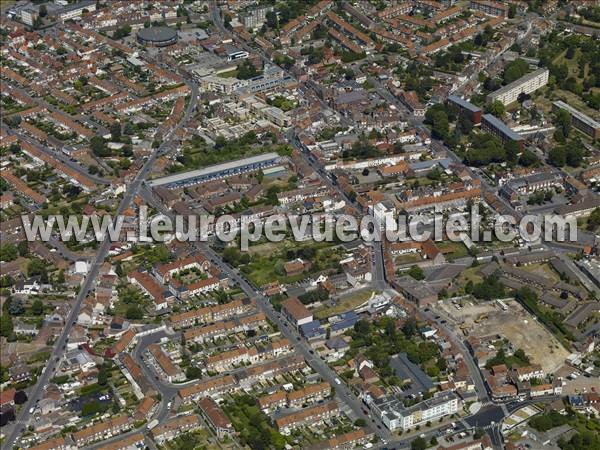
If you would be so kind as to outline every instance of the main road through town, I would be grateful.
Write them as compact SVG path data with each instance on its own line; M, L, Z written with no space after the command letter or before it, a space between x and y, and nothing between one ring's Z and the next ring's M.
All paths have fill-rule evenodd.
M63 332L57 340L49 360L44 370L40 375L36 384L31 391L27 402L22 406L10 431L2 445L2 449L11 449L20 434L25 431L31 416L30 410L36 406L42 395L45 387L50 379L54 374L61 359L66 350L66 345L73 325L75 324L84 300L92 288L98 275L100 267L108 254L112 242L106 237L100 246L90 268L84 282L74 302L66 322ZM177 129L185 123L194 113L198 95L198 89L195 83L185 80L191 91L191 97L184 115L177 125L166 135L162 143L147 160L125 193L117 209L115 218L123 214L137 194L143 182L150 173L158 157L162 155L169 147Z
M258 308L265 313L269 320L275 324L297 352L303 356L308 364L326 381L335 388L335 392L342 402L352 409L357 418L362 418L366 420L370 428L383 440L388 440L391 436L390 432L378 418L368 413L366 407L328 365L319 356L315 355L313 349L309 346L308 342L301 337L296 327L284 318L272 305L268 299L259 291L237 270L225 263L217 253L206 242L200 241L193 244L220 270L228 275L229 279L234 282L251 298L256 299ZM149 189L143 189L141 193L142 197L164 215L174 220L174 214L153 196Z

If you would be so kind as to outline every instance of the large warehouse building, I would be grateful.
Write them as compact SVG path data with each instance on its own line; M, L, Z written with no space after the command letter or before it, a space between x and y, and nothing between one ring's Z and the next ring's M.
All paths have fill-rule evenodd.
M487 101L491 103L497 100L506 105L516 101L521 93L529 94L544 86L548 83L549 73L548 69L543 68L527 74L522 77L490 94L487 97Z
M264 154L199 169L155 179L148 182L151 187L157 187L161 186L170 189L177 189L205 182L249 172L260 170L274 165L278 162L280 158L278 154L273 152Z
M178 39L177 30L164 26L153 26L155 27L144 28L137 32L137 39L140 44L149 46L162 47L171 45L176 43Z

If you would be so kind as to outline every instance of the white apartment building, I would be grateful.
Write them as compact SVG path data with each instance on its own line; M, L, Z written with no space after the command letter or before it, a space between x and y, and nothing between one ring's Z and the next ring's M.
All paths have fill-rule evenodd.
M451 414L458 412L459 406L459 400L455 393L451 391L444 391L430 399L421 402L408 408L403 405L402 400L394 396L390 396L374 400L368 395L366 399L371 408L381 419L384 424L392 431L399 429L406 431L415 427Z
M549 74L549 70L544 67L533 72L529 73L509 84L488 95L486 100L491 103L497 100L506 105L516 101L521 93L529 94L544 86L548 83Z

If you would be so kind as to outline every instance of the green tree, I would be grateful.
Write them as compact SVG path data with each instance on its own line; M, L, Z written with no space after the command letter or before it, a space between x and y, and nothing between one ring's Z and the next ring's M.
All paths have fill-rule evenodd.
M33 315L40 316L44 311L44 307L43 303L40 299L36 299L32 304L31 309Z
M430 124L432 128L432 130L434 137L445 140L449 134L449 117L444 105L443 104L435 105L428 109L425 115L425 123Z
M255 66L249 60L245 60L237 66L237 78L241 80L245 80L253 78L260 74Z
M98 385L103 386L107 385L109 376L109 372L105 367L101 367L101 368L98 373L97 380L98 378Z
M490 104L486 106L486 112L495 116L499 118L503 117L505 113L505 107L502 102L498 101L500 100L495 100Z
M588 230L593 231L597 230L600 226L600 207L594 209L590 215L588 219L587 226Z
M561 146L556 146L549 151L548 157L548 161L553 165L557 167L563 167L566 163L567 159L567 155L565 147Z
M111 139L114 141L119 142L121 138L121 124L118 122L114 122L110 127Z
M427 443L424 438L423 438L419 436L414 439L410 444L411 450L426 450L427 448Z
M504 84L508 84L520 78L526 74L529 70L529 64L521 58L518 58L508 64L505 69L503 75Z
M65 276L64 269L60 269L58 273L56 281L60 284L64 284L65 282Z
M126 309L126 313L125 315L127 319L132 320L138 320L142 319L144 314L143 313L142 309L137 305L131 305Z
M519 154L521 150L518 143L512 140L508 140L504 145L504 149L506 153L506 160L509 164L514 165L518 162L519 158Z
M554 119L554 123L557 129L561 131L564 138L568 138L570 134L572 123L572 118L570 113L562 109L558 109L555 115Z
M365 336L371 333L371 323L366 320L362 319L358 321L357 321L354 326L354 330L357 334Z
M403 334L408 338L410 338L416 334L417 329L417 325L416 318L413 316L408 317L402 327Z
M519 159L519 164L524 167L537 166L539 162L539 160L535 154L529 150L524 150L521 155Z
M275 11L270 11L266 13L266 24L269 28L273 29L277 29L279 26L279 22L277 14Z
M573 143L568 146L566 153L566 162L569 166L574 167L578 167L582 164L584 155L585 155L585 151L583 147L580 143Z
M8 314L4 313L0 315L0 336L6 337L7 338L11 336L13 332L13 324L11 316Z
M8 262L16 259L18 255L18 251L16 246L14 244L10 243L7 243L0 245L0 261Z
M421 267L417 266L418 265L413 265L407 272L407 274L417 280L423 280L425 277L424 273Z
M93 136L90 140L90 147L94 155L100 157L106 157L111 155L111 151L106 145L103 138L99 136Z
M20 256L24 257L28 257L29 255L29 246L27 240L22 240L24 241L20 241L17 245L17 249Z
M483 437L486 433L484 429L480 427L477 427L474 432L473 437L475 439L479 439Z

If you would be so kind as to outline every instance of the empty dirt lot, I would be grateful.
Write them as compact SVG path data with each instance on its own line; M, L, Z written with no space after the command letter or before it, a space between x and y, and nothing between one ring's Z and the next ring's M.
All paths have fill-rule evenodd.
M458 310L454 304L448 302L440 303L436 308L440 310L441 314L448 317L450 323L477 337L483 337L499 335L508 339L515 348L522 348L534 363L540 364L547 373L553 373L561 367L569 353L553 335L549 332L515 300L503 300L507 307L505 312L496 301L477 304L463 301L463 306Z

